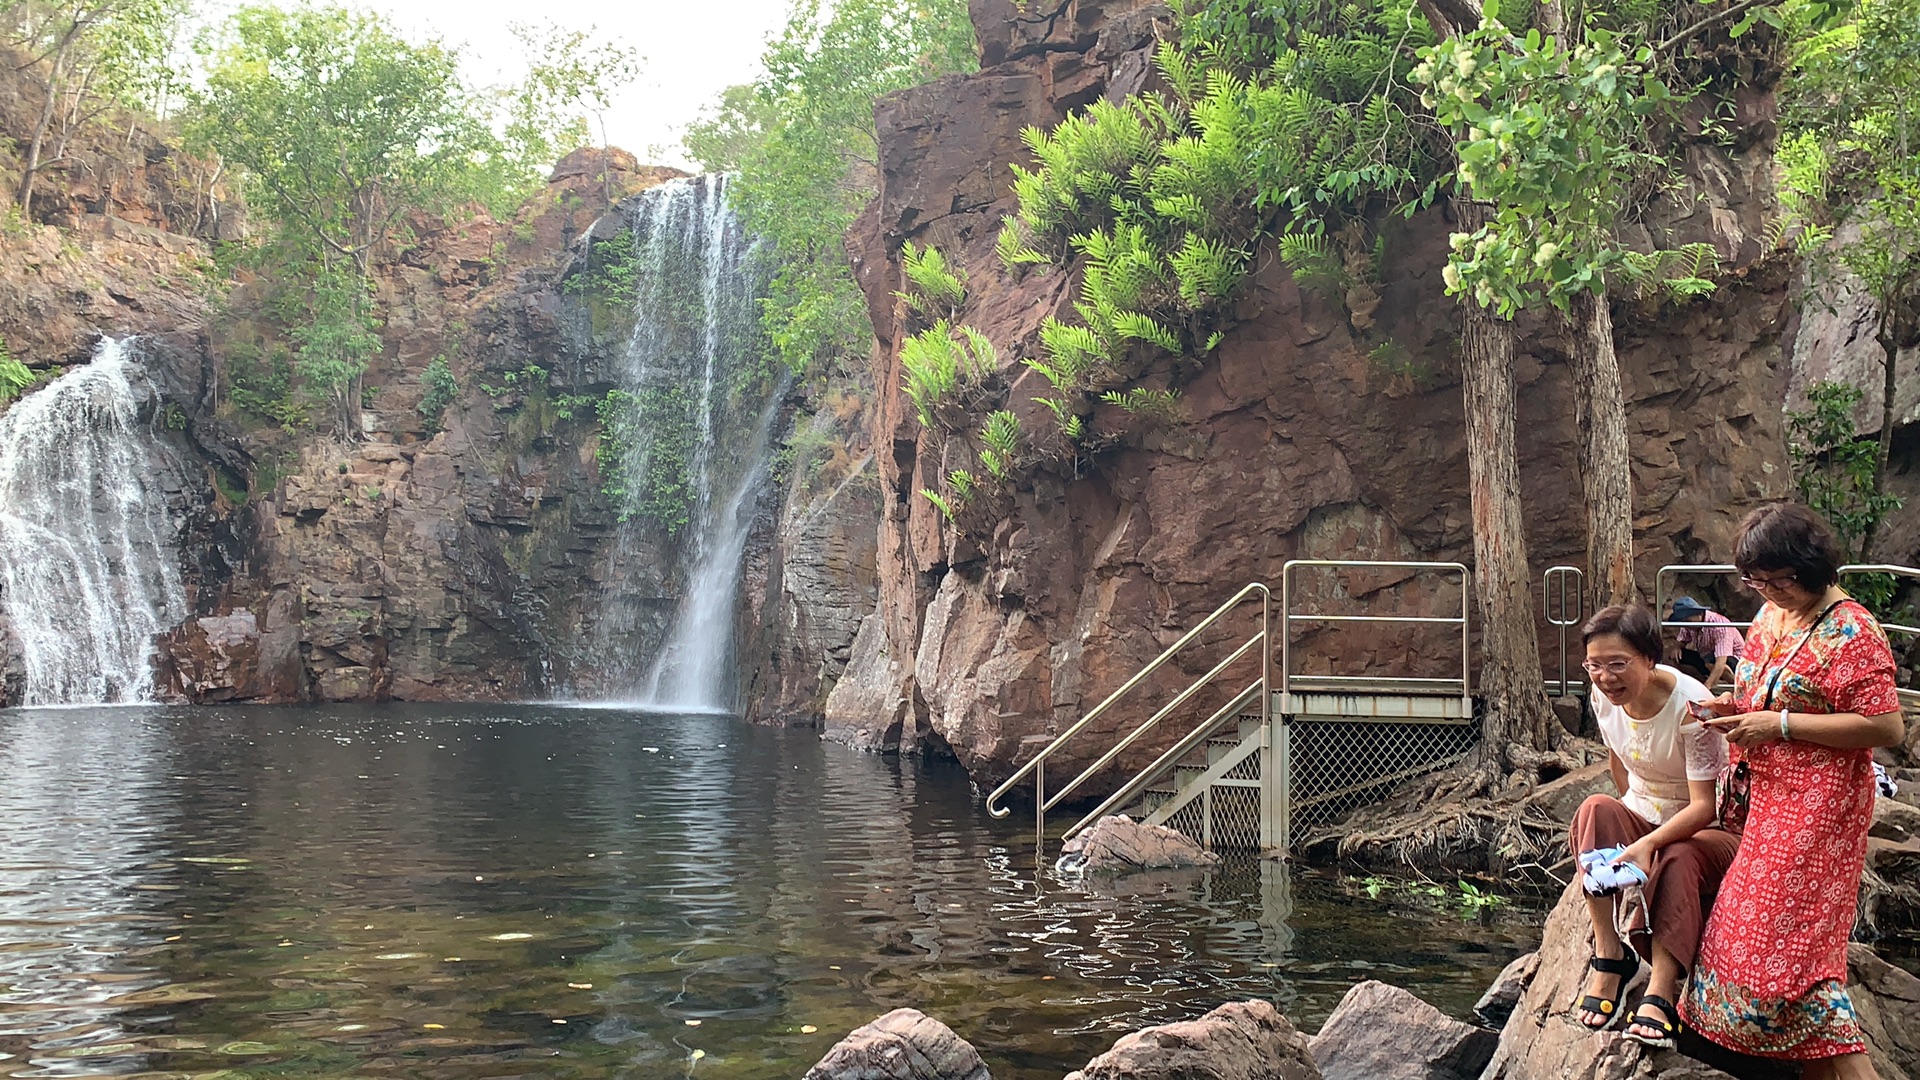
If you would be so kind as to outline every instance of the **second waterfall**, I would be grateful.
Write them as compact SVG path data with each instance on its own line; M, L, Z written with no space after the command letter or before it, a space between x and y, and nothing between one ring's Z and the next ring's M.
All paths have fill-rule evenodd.
M705 176L667 182L622 204L626 233L594 244L599 272L632 292L632 330L610 371L615 387L603 409L601 471L622 519L615 537L615 564L646 569L612 575L586 648L591 681L586 696L675 711L731 711L736 705L733 647L741 568L757 502L766 480L770 433L779 397L758 315L767 277L756 246L727 205L725 176Z

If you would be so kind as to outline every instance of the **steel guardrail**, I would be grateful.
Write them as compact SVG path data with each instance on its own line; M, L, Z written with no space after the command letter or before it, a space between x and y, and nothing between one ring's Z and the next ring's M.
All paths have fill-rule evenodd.
M1444 693L1459 692L1464 716L1472 716L1471 681L1470 610L1472 601L1471 572L1464 564L1456 562L1372 560L1295 559L1284 563L1281 582L1280 691L1286 696L1293 677L1291 631L1293 622L1334 623L1373 623L1423 625L1460 625L1460 679L1401 679L1409 685L1424 684ZM1304 567L1319 567L1341 569L1402 569L1460 575L1460 614L1456 616L1374 616L1295 613L1292 607L1294 570ZM1356 677L1300 675L1301 679L1328 683Z

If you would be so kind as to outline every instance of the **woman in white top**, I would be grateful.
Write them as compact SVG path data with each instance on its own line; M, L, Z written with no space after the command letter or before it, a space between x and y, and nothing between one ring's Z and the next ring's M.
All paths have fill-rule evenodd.
M1595 945L1587 994L1577 1007L1579 1021L1598 1031L1620 1022L1622 1000L1644 981L1647 991L1626 1029L1627 1037L1655 1046L1671 1046L1681 1026L1674 1001L1695 957L1708 906L1737 847L1737 838L1716 828L1715 780L1727 761L1726 741L1689 711L1690 703L1708 701L1712 694L1694 678L1660 663L1663 647L1656 618L1644 608L1615 606L1599 611L1583 628L1587 672L1592 683L1591 706L1610 754L1610 769L1618 797L1596 793L1579 808L1570 831L1574 855L1624 848L1615 858L1581 858ZM1616 930L1617 886L1642 882L1647 924L1629 926L1630 943Z

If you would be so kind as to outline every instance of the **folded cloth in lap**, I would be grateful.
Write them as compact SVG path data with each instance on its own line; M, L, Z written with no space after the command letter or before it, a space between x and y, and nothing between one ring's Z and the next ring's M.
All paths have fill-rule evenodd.
M1647 874L1637 865L1630 862L1618 862L1626 851L1622 845L1580 853L1578 861L1583 873L1584 888L1591 895L1603 895L1617 891L1621 888L1643 886L1648 882Z

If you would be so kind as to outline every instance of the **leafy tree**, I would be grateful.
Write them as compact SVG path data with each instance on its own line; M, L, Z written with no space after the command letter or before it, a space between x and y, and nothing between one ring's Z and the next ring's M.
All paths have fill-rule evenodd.
M511 194L521 195L540 186L553 163L570 151L593 143L588 120L599 130L598 144L603 150L603 179L611 185L611 172L605 167L604 155L609 152L604 120L614 94L638 75L640 61L634 49L599 40L594 27L575 31L550 23L539 26L514 23L510 28L528 59L528 69L520 84L509 92L504 137L514 183ZM612 204L611 187L605 189L605 204Z
M179 84L169 61L174 35L186 12L186 0L26 0L11 5L7 14L18 26L18 38L32 58L22 70L41 90L41 100L27 138L15 200L23 216L30 216L36 178L47 165L64 157L64 142L104 108L116 104L150 104L162 99ZM60 144L50 159L46 154L50 135Z
M496 160L500 146L485 124L486 112L459 80L456 54L435 42L411 45L379 16L330 7L277 8L251 5L236 12L222 33L201 40L206 83L193 94L188 134L193 143L245 169L251 205L274 223L278 243L327 265L346 259L363 277L374 251L402 228L409 212L447 212L475 194L481 185L476 163Z
M35 373L10 354L4 343L0 341L0 405L4 405L19 397L32 387L36 380Z
M872 336L864 304L842 247L846 230L877 189L878 167L872 104L878 96L946 74L974 69L972 29L964 0L795 0L787 25L762 56L763 74L748 90L729 89L713 113L694 125L686 139L687 151L706 168L739 173L728 194L747 228L772 246L779 264L762 309L764 325L779 357L795 372L836 356L863 353Z
M452 214L476 196L499 191L512 161L488 127L482 101L459 80L456 55L436 43L410 44L378 16L329 7L276 8L249 5L199 43L208 73L192 96L187 131L190 143L242 168L251 207L272 225L255 257L288 294L279 304L289 324L294 367L307 393L330 401L338 433L351 435L362 399L361 374L380 347L369 272L376 255L405 232L412 214Z
M1811 3L1790 4L1786 18L1796 34L1789 79L1784 90L1786 204L1798 223L1809 228L1810 247L1819 265L1835 265L1854 276L1873 305L1874 340L1882 352L1879 429L1871 465L1862 464L1873 501L1882 500L1893 434L1899 351L1920 343L1920 118L1913 114L1920 91L1920 3L1915 0L1862 0L1847 19L1835 18L1831 8ZM1862 524L1860 554L1871 548L1881 515L1873 514Z
M1808 410L1787 413L1787 449L1800 501L1827 518L1851 561L1866 558L1867 545L1883 517L1903 504L1900 498L1885 494L1880 483L1877 445L1858 438L1853 412L1865 394L1860 387L1824 381L1808 388Z

